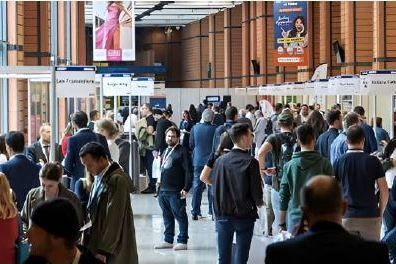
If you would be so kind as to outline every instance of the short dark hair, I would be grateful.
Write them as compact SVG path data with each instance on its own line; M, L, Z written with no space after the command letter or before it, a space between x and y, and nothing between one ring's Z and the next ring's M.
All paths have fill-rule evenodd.
M39 174L40 178L41 178L54 181L59 181L61 178L63 174L63 170L62 165L58 162L48 162L42 167Z
M90 120L93 120L99 112L98 110L92 110L89 114Z
M345 128L348 129L350 126L355 125L359 123L359 118L358 114L357 114L353 112L349 112L346 116L345 114L344 120L345 124Z
M88 117L86 113L82 111L78 111L78 112L73 113L71 120L71 121L75 123L75 125L79 128L83 128L87 126L88 121Z
M303 104L302 103L301 108L305 106L306 107L309 109L309 106L307 104Z
M95 160L99 160L101 158L108 159L108 157L104 147L99 143L97 142L89 142L82 147L79 153L80 158L81 157L84 157L85 155L90 154Z
M152 110L153 115L163 115L163 111L161 109L155 108L154 110L153 108L153 112Z
M254 110L254 106L251 104L247 104L245 109L249 111L250 111Z
M281 103L277 103L275 106L275 111L278 112L276 111L281 111L283 108L283 104Z
M228 120L234 120L237 115L238 117L238 111L236 107L232 106L227 109L226 109L225 113L227 121Z
M358 125L353 125L349 127L346 134L347 136L347 142L350 144L357 144L361 143L364 139L365 137L363 128L362 128Z
M18 153L22 153L24 150L25 141L24 139L24 135L22 132L18 131L10 131L10 132L6 134L5 141L6 145L8 145L14 152Z
M308 209L311 213L319 215L336 213L340 210L340 206L342 202L343 198L341 188L339 184L336 179L330 176L316 176L311 179L305 184L301 190L300 195L300 203L302 207ZM317 180L317 177L328 177L328 183L320 188L315 188L315 186L310 184L313 181Z
M363 107L361 106L356 106L355 108L354 106L353 112L354 112L360 115L360 116L364 116L365 115L365 111Z
M166 128L165 134L166 136L168 132L172 132L176 134L177 138L180 138L180 131L177 127L173 126L169 127L167 130Z
M303 145L307 145L313 141L315 140L314 130L312 126L308 124L303 124L298 127L296 131L297 137L301 144Z
M376 117L376 126L380 128L382 128L382 118L380 117Z
M242 137L248 133L249 133L250 129L249 124L245 123L236 123L238 124L234 124L229 131L230 136L234 144L238 143Z
M333 110L329 111L326 115L326 120L329 125L333 125L336 120L340 120L341 118L341 112L338 110Z

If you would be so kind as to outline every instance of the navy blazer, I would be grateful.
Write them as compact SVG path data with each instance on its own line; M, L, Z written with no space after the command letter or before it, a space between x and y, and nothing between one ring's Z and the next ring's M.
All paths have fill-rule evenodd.
M205 166L210 154L211 154L212 150L213 138L217 127L209 123L199 123L194 125L191 131L190 138L190 147L193 151L193 167L201 167Z
M64 166L67 174L73 178L74 182L83 177L84 177L84 167L80 160L79 153L82 147L86 144L90 142L97 142L103 145L110 160L110 153L108 147L107 141L105 137L99 134L94 132L88 128L83 128L78 132L74 135L69 138L67 149L67 153L64 162ZM74 187L72 185L72 190Z
M36 164L30 160L23 154L17 154L11 159L5 163L0 165L0 171L4 173L9 181L12 189L15 194L17 202L17 207L19 211L23 208L24 202L29 191L34 188L40 186L39 175L40 165Z
M389 264L388 250L385 244L372 241L366 241L358 237L348 233L343 227L335 223L327 222L320 222L315 225L307 232L292 239L272 244L267 247L265 264L289 263L298 264L359 264Z

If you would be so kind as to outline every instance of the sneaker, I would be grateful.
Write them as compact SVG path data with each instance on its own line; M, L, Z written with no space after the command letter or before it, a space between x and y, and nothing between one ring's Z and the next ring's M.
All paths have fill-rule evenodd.
M145 194L151 194L155 193L155 189L150 187L148 187L140 193Z
M198 219L198 215L192 215L192 220L197 221Z
M173 248L173 250L177 251L178 250L187 250L187 244L179 243L177 243Z
M173 244L166 242L161 242L163 243L154 246L154 249L168 249L173 248Z

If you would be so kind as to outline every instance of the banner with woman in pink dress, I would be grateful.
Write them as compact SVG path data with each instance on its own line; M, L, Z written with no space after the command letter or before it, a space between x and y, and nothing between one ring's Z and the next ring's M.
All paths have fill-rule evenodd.
M94 61L131 61L135 60L135 33L134 16L133 1L93 1L93 11L94 19L93 23Z

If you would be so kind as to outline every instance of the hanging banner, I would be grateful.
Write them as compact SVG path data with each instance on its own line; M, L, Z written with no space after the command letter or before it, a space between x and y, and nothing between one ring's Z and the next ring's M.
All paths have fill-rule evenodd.
M102 80L103 84L103 95L106 96L132 96L134 95L132 89L132 79L130 75L110 76L112 75L108 76L104 76Z
M274 36L275 42L274 63L278 66L308 66L309 64L308 32L307 17L307 2L291 1L275 1L273 5L274 25Z
M290 83L291 88L290 93L290 95L307 95L305 87L305 83L303 82L296 82L291 84Z
M335 76L330 78L329 81L329 93L332 95L360 95L360 80L359 76L355 75L343 75L339 76Z
M135 61L135 32L134 9L134 1L92 1L93 9L93 61Z
M380 70L378 71L369 71L361 72L360 78L361 88L361 94L364 95L396 95L396 71L384 70Z
M272 85L268 84L270 85L260 86L259 89L259 95L273 95L272 92Z
M70 67L55 67L56 91L57 97L67 97L71 98L75 97L80 98L95 96L96 92L95 76L95 72L96 68L87 66L74 66Z
M131 93L134 96L154 96L154 81L152 78L148 78L142 77L140 78L133 78L132 84Z

